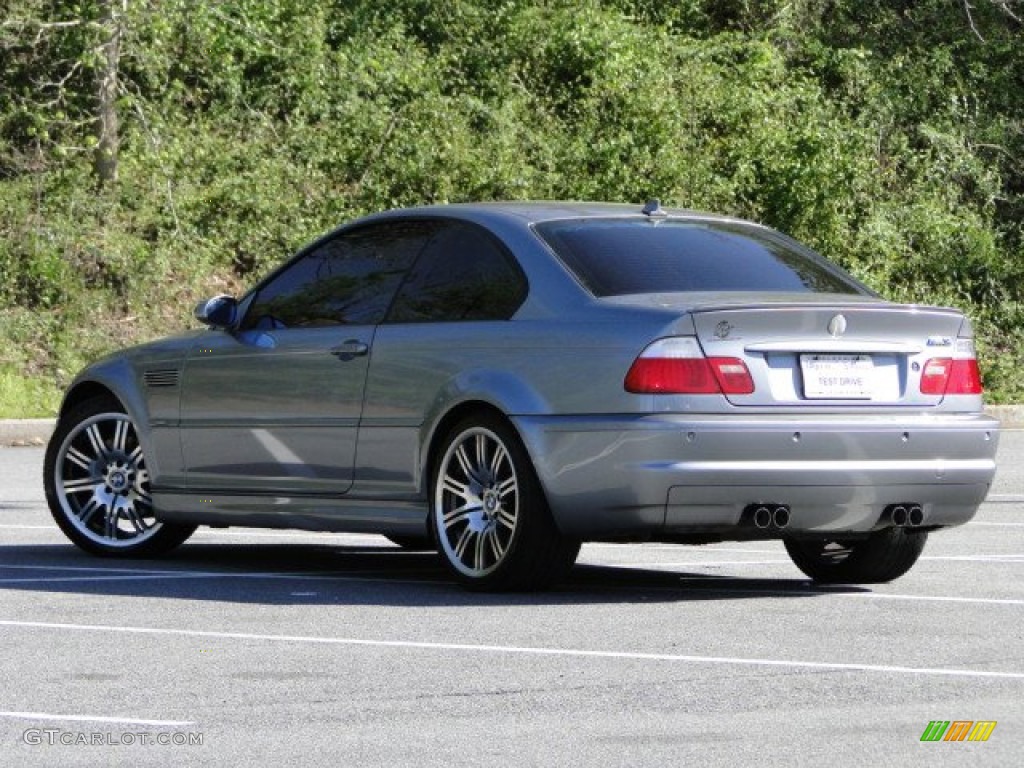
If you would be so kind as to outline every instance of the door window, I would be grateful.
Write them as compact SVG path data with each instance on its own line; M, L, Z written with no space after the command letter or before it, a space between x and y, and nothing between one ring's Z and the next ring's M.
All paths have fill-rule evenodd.
M262 330L376 324L382 320L408 268L438 225L430 220L397 220L373 224L342 232L316 244L272 276L258 288L241 328Z

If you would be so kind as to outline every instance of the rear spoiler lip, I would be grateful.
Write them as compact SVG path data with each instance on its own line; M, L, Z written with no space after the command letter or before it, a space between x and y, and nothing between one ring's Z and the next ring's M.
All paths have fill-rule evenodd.
M750 353L775 353L780 352L797 353L867 353L917 355L923 351L924 347L920 345L881 341L846 339L808 339L806 340L789 340L773 342L761 342L745 345L744 350Z

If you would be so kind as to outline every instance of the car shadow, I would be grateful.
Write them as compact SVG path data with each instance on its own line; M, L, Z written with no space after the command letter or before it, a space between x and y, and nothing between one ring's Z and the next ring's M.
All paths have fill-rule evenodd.
M0 546L0 591L7 590L277 605L501 606L506 605L613 604L810 597L870 591L857 586L820 586L802 578L753 578L627 566L578 563L563 582L550 591L535 593L484 593L465 590L452 580L433 552L412 552L389 546L349 546L302 544L221 544L191 543L159 559L94 558L71 545Z

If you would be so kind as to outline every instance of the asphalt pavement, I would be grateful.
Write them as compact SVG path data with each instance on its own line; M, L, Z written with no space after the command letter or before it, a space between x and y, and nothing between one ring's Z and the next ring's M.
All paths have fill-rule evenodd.
M407 553L376 536L203 529L175 553L162 559L120 561L90 557L68 544L48 516L40 483L42 448L0 448L0 763L13 766L372 765L423 766L667 766L1018 765L1024 745L1024 431L1003 433L996 486L974 522L933 536L913 571L887 586L814 588L791 563L779 542L731 543L703 547L586 544L568 584L539 596L468 594L450 582L431 554ZM996 722L987 741L920 741L931 722Z

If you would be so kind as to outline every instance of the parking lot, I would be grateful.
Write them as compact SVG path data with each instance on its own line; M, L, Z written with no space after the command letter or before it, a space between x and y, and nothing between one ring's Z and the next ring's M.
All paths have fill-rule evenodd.
M202 529L172 556L158 560L115 561L92 558L68 544L49 517L41 491L42 448L0 448L0 747L4 765L507 765L654 766L687 765L1015 765L1024 749L1024 432L1005 432L994 493L971 524L932 537L919 564L905 577L885 586L816 588L791 564L780 542L697 546L586 544L568 583L548 594L469 594L452 584L430 554L404 552L377 536ZM922 732L931 721L996 721L988 742L920 742Z

